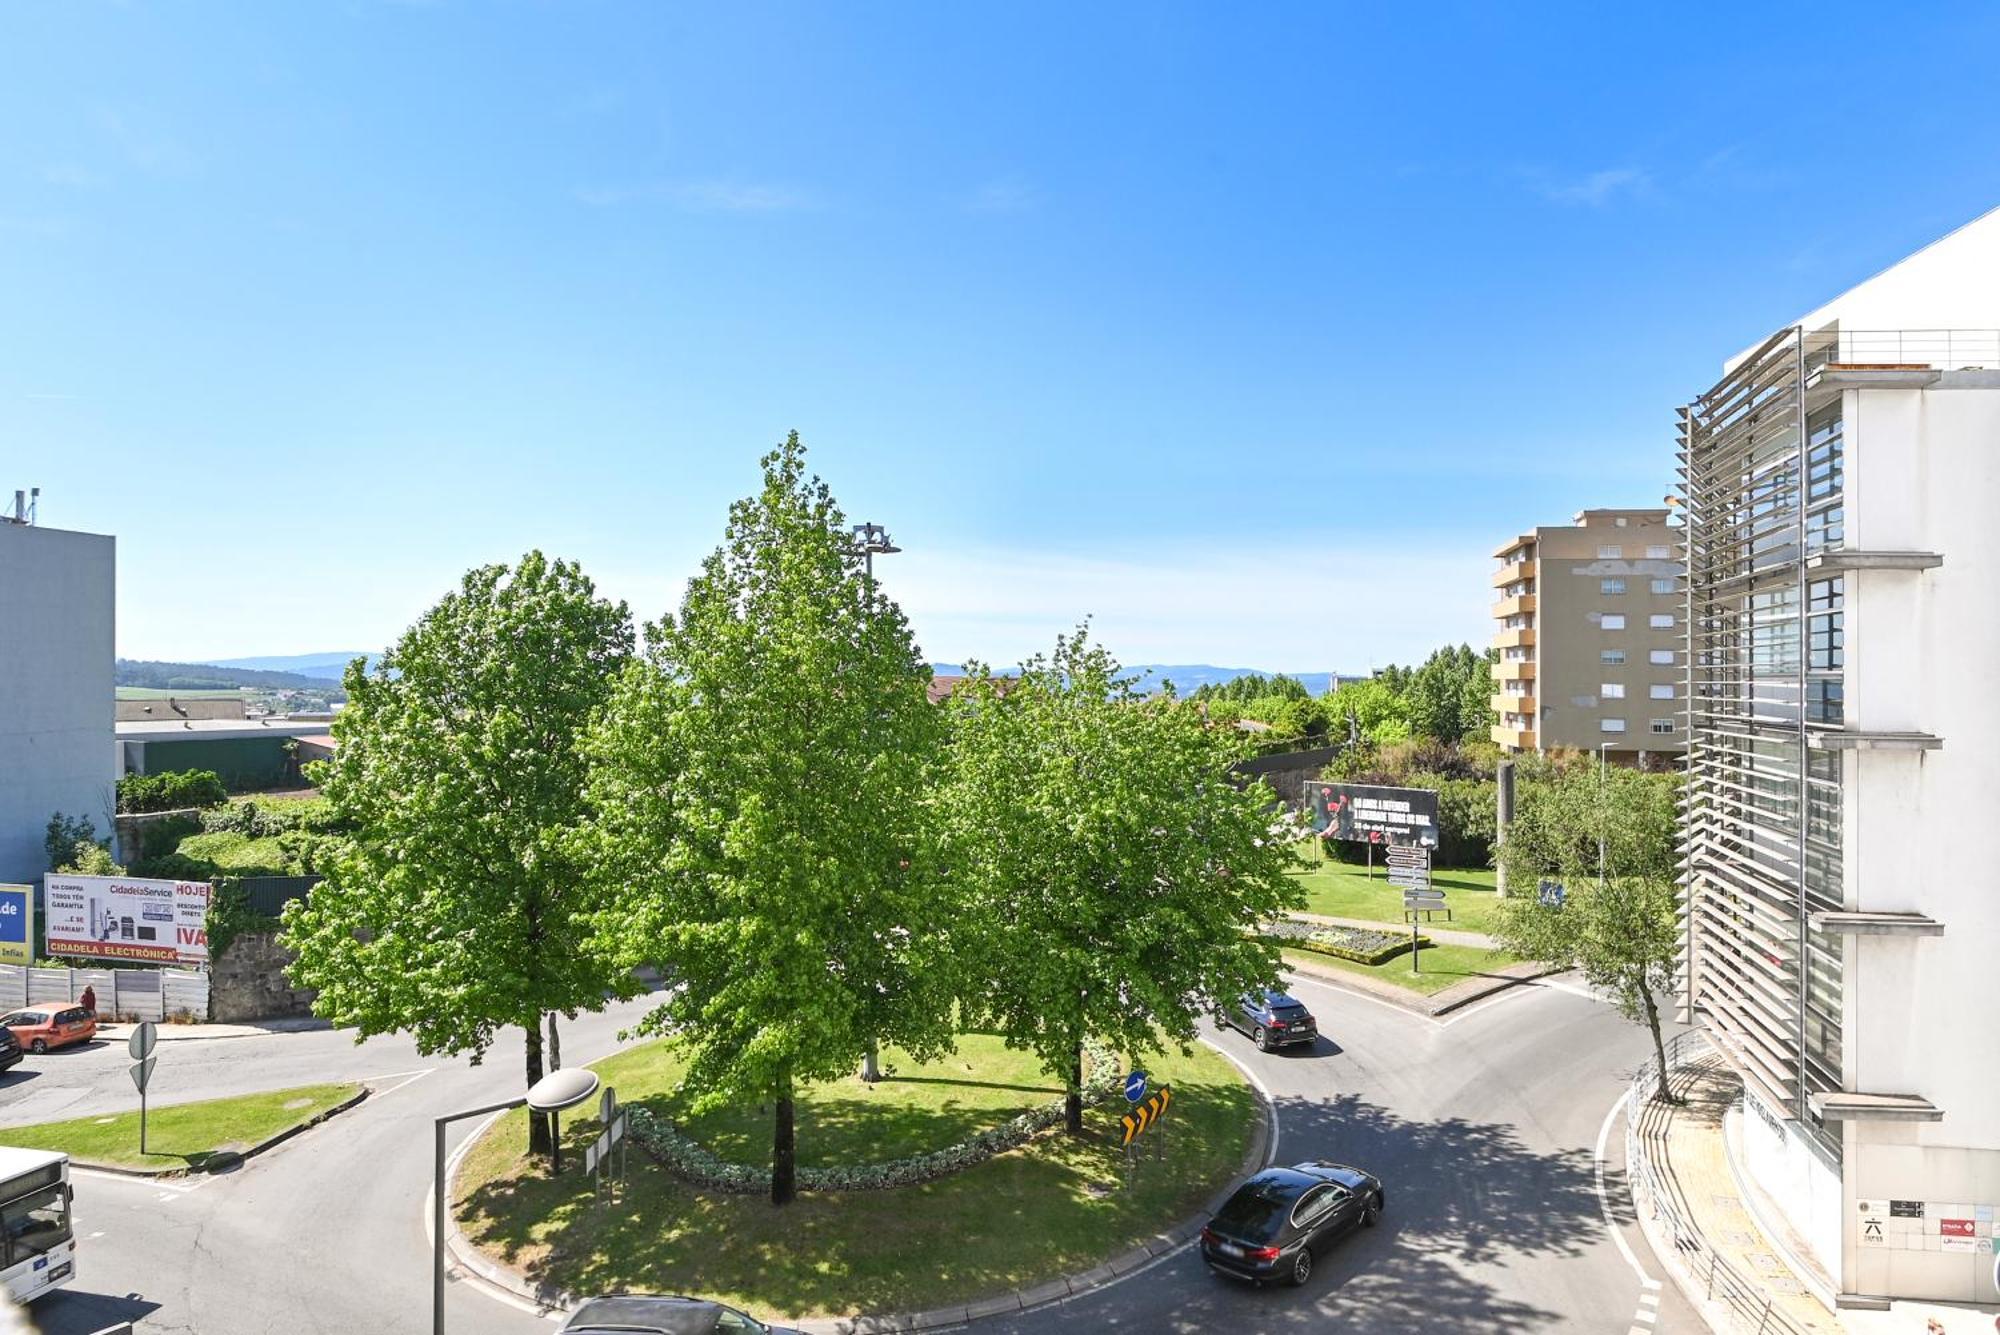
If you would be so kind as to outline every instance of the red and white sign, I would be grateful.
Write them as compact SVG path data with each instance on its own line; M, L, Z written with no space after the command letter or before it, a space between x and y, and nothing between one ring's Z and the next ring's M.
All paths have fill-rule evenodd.
M45 878L44 913L47 947L50 954L188 965L207 965L206 915L211 889L209 883L50 874Z
M1939 1220L1939 1232L1941 1236L1971 1238L1976 1236L1975 1220L1967 1219L1944 1218Z

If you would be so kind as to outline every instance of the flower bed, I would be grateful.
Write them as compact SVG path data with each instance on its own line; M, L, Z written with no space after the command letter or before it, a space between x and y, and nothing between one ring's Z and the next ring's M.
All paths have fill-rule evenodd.
M1322 925L1296 919L1282 919L1266 925L1261 934L1266 939L1293 948L1306 950L1371 966L1381 964L1412 948L1413 939L1407 932ZM1430 939L1418 934L1414 943L1429 946Z
M1018 1116L942 1150L872 1164L797 1168L797 1187L809 1191L875 1190L920 1184L942 1178L1016 1148L1064 1120L1065 1102L1058 1100ZM670 1171L693 1185L734 1194L766 1193L771 1189L771 1169L724 1160L668 1119L636 1104L626 1109L629 1132L642 1149ZM1097 1040L1085 1041L1088 1074L1082 1091L1086 1103L1104 1099L1120 1091L1123 1079L1117 1054Z

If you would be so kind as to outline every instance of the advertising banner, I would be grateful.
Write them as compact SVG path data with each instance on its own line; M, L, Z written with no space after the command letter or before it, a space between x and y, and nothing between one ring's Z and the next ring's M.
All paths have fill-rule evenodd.
M44 907L47 948L50 954L147 961L165 964L206 965L208 961L205 922L210 893L209 883L50 874L44 880Z
M33 887L20 885L0 885L0 964L31 964L34 950L33 905Z
M1435 849L1439 845L1438 796L1436 790L1316 782L1309 787L1313 806L1313 827L1322 837L1387 845L1404 845Z

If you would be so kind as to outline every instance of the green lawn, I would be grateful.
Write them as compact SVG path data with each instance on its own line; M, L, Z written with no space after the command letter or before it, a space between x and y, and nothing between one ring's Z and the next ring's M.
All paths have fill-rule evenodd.
M199 1167L214 1153L225 1150L244 1151L350 1098L360 1087L354 1084L328 1084L294 1088L240 1097L150 1108L147 1119L148 1153L139 1154L139 1116L137 1110L110 1116L0 1129L0 1144L25 1148L66 1151L79 1163L164 1171Z
M1088 1268L1190 1215L1239 1168L1256 1115L1255 1099L1233 1066L1209 1048L1148 1058L1147 1069L1176 1094L1166 1120L1168 1159L1143 1163L1131 1187L1121 1187L1115 1108L1092 1107L1081 1140L1054 1131L1019 1149L932 1184L884 1191L806 1194L780 1211L761 1197L698 1192L665 1172L635 1146L625 1195L614 1205L596 1206L576 1164L598 1128L591 1118L564 1123L566 1172L550 1180L545 1161L526 1160L524 1114L509 1113L467 1154L453 1203L468 1236L533 1277L581 1293L616 1290L698 1292L768 1315L789 1317L925 1309L1031 1285ZM1055 1097L1044 1077L1026 1075L980 1040L968 1039L966 1057L900 1073L873 1093L856 1094L843 1082L811 1091L800 1103L800 1163L826 1163L833 1145L873 1160L958 1139L966 1125L993 1125L1006 1111ZM661 1043L598 1064L626 1103L660 1103L679 1065ZM768 1147L768 1119L752 1112L696 1123L717 1147Z
M1366 867L1327 861L1310 863L1306 870L1296 873L1307 893L1306 911L1323 915L1402 924L1402 890L1387 883L1385 868L1378 864L1371 879ZM1429 926L1483 932L1493 925L1499 900L1495 891L1495 872L1489 869L1435 869L1432 874L1432 887L1446 891L1452 919L1438 917Z
M1380 965L1371 966L1309 951L1285 949L1280 952L1288 962L1312 968L1330 969L1373 977L1428 996L1459 982L1519 961L1511 955L1478 947L1450 945L1430 945L1421 950L1421 973L1411 973L1411 956L1406 952Z
M188 857L210 863L222 872L241 874L284 874L289 861L278 837L257 837L226 830L189 835L181 840L177 851Z

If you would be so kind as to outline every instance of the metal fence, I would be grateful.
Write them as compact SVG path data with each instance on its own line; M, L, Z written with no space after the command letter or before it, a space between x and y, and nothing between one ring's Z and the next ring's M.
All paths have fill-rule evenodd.
M174 969L105 969L0 965L0 1007L11 1009L27 1005L76 1003L86 987L94 988L97 1014L104 1020L131 1018L159 1021L183 1015L206 1021L209 1013L209 975L203 971Z
M1635 1209L1655 1222L1669 1239L1675 1255L1668 1263L1678 1262L1704 1292L1707 1302L1728 1312L1736 1329L1758 1335L1813 1335L1777 1304L1770 1290L1754 1277L1743 1274L1709 1247L1703 1235L1688 1219L1676 1184L1663 1179L1642 1146L1646 1131L1662 1124L1672 1111L1655 1099L1659 1078L1656 1060L1649 1058L1632 1080L1627 1108L1626 1161L1628 1182ZM1698 1029L1677 1034L1665 1047L1670 1088L1675 1073L1714 1050Z

